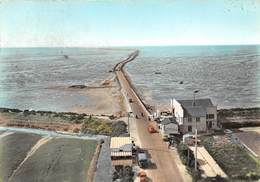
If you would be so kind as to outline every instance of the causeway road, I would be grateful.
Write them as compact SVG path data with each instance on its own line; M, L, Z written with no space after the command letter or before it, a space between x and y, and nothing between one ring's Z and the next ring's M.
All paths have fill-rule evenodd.
M124 66L129 62L135 59L138 55L140 51L136 51L130 54L128 58L117 64L114 68L114 70L122 90L124 92L128 99L132 99L132 103L129 103L134 115L138 115L138 119L135 120L136 124L137 130L141 145L141 147L146 149L150 158L152 164L150 166L146 171L150 179L154 182L179 182L183 181L183 180L175 162L167 145L162 139L159 133L150 134L147 129L148 119L149 112L148 112L139 96L135 91L129 79L124 71Z

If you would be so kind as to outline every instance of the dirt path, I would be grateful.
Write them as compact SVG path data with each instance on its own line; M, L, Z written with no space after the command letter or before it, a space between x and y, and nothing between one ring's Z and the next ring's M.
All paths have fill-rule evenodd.
M152 181L157 182L169 182L176 181L174 182L183 181L179 171L173 158L172 157L170 152L166 144L162 140L162 139L159 133L151 134L147 131L148 115L149 114L136 93L134 91L131 86L131 83L127 79L123 70L124 65L135 58L138 54L138 52L134 52L129 58L120 63L116 65L115 69L118 80L121 86L123 91L126 93L127 97L132 99L134 101L130 105L134 115L138 115L139 119L136 120L136 125L140 142L142 147L147 149L151 157L152 164L150 168L146 170L148 174L148 177L152 179ZM140 113L144 113L143 118Z
M6 136L13 134L15 132L5 132L1 134L0 135L0 139Z

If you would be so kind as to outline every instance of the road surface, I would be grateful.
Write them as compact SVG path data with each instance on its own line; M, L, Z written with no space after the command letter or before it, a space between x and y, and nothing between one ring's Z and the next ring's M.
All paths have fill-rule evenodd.
M130 82L127 78L123 69L124 65L129 62L133 60L137 57L139 52L137 51L130 55L127 59L119 63L115 66L114 70L123 92L127 95L127 97L132 99L133 102L130 103L130 106L134 114L139 116L136 122L137 131L141 142L141 147L147 149L149 154L151 158L152 165L147 169L148 177L152 179L152 181L157 182L178 182L183 181L179 171L166 143L162 139L159 133L150 134L147 130L148 118L148 113L141 100L135 92L132 87ZM142 112L145 116L140 116Z

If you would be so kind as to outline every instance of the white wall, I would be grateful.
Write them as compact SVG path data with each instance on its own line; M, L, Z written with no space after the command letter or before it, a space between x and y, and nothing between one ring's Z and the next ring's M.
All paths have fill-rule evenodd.
M176 120L180 125L183 124L184 111L181 105L178 101L174 99L173 102L174 114L176 118Z

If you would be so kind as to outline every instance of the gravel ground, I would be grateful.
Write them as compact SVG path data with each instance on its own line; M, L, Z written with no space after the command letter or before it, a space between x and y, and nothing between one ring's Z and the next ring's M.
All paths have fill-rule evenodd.
M85 182L88 169L97 145L97 142L93 140L69 139L67 138L54 138L46 144L40 147L23 165L14 175L10 182L34 182L38 181L45 182L55 181L78 182Z
M110 156L109 141L109 139L105 139L103 144L102 145L100 152L98 161L97 166L96 172L94 178L93 182L112 182L112 178L113 172L112 164Z
M19 165L23 160L26 157L27 153L41 137L41 136L33 134L23 133L15 133L17 134L12 134L4 137L0 139L0 181L6 182L5 181L11 176L13 172Z

